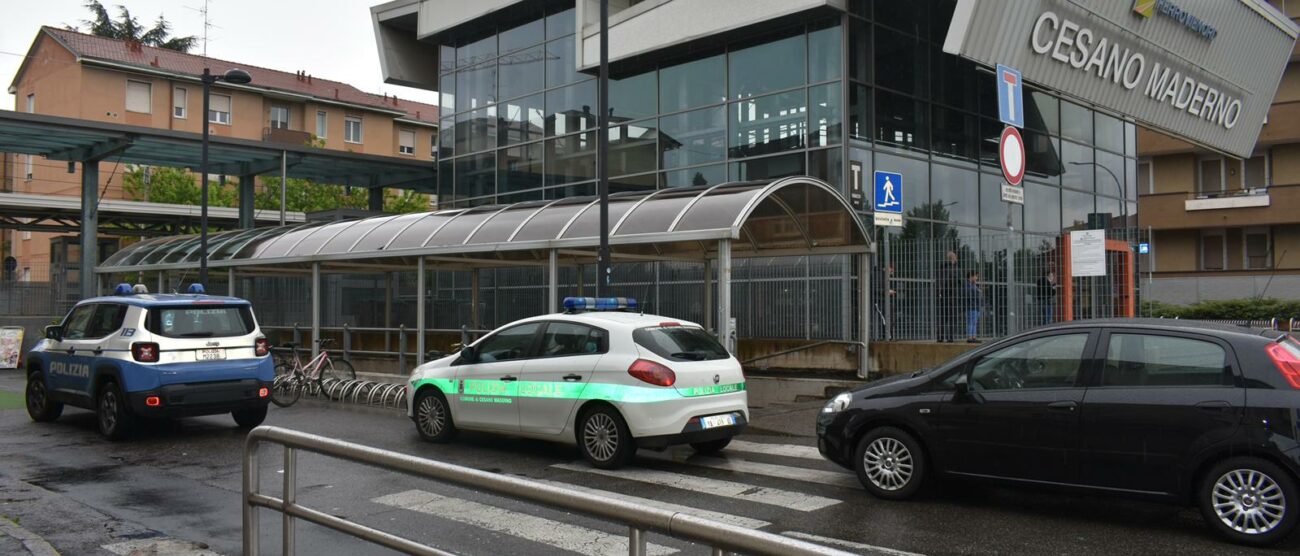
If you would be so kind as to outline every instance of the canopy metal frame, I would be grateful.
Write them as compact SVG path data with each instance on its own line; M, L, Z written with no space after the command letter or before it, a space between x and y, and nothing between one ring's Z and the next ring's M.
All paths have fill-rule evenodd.
M553 200L368 218L349 221L213 233L208 266L255 275L311 275L312 338L320 338L320 277L323 273L388 272L401 269L417 270L417 362L423 362L426 300L425 273L432 269L476 270L481 268L530 266L545 267L547 307L558 308L559 267L580 267L597 263L598 230L592 197ZM834 187L811 177L790 177L768 182L742 182L611 196L610 240L612 261L687 261L705 264L705 323L734 354L736 345L730 295L733 260L746 258L821 255L857 256L859 307L868 307L871 240L857 213ZM150 239L123 249L95 269L100 275L182 271L196 267L196 237ZM868 369L865 337L870 329L870 311L859 310L860 373ZM475 279L472 298L479 297Z

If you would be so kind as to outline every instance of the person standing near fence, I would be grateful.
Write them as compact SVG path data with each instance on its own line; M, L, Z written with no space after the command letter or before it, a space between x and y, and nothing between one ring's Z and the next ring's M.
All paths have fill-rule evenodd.
M1040 324L1051 324L1055 319L1055 299L1060 286L1057 280L1056 274L1053 269L1049 269L1038 279L1035 292L1042 320Z
M978 283L979 275L978 271L972 271L967 274L967 279L961 291L965 309L967 342L973 344L981 343L977 338L979 324L984 302L983 292Z
M960 333L963 309L962 295L963 281L956 252L948 249L945 261L939 270L936 287L937 297L937 334L939 342L952 342Z

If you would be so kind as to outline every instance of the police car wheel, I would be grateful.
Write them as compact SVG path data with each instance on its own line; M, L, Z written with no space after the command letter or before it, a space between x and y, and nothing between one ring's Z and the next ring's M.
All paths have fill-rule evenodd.
M267 406L263 405L257 408L232 411L232 417L240 428L253 428L262 424L267 414Z
M599 406L583 414L578 425L578 445L584 456L593 466L604 469L614 469L622 467L631 461L636 451L635 443L623 418L611 407Z
M418 393L415 404L414 419L418 432L423 440L434 442L445 442L450 440L456 435L456 430L448 404L442 393L435 390L425 390Z
M29 416L33 421L42 422L54 421L62 414L63 404L49 399L44 380L44 375L40 371L29 374L26 390L26 405Z
M126 400L116 382L107 382L99 390L96 406L97 421L100 433L111 440L120 440L125 438L130 434L134 421Z
M893 500L908 499L917 493L925 479L926 465L925 456L919 444L910 434L893 427L880 427L869 431L859 440L855 450L854 467L859 479L867 491L876 497Z
M732 436L720 439L704 442L690 443L691 447L698 453L703 454L713 454L721 451L732 441Z

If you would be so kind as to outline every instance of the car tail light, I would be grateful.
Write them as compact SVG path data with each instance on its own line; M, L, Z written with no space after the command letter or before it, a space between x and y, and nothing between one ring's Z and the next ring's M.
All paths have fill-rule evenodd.
M159 362L159 344L151 342L138 342L131 345L131 349L132 355L135 360L139 362Z
M676 377L674 371L664 365L651 361L643 359L638 359L628 368L628 373L635 378L648 383L660 386L671 386L675 383Z
M151 407L160 407L161 403L160 397L156 396L148 396L145 400L146 406Z
M261 356L266 356L269 352L269 343L267 339L263 337L256 339L255 344L255 355L260 357Z
M258 392L258 397L261 398L265 398L269 396L270 395L269 390L267 387L261 387Z
M1269 344L1266 349L1270 357L1284 377L1293 388L1300 389L1300 359L1293 348L1282 343L1283 342Z

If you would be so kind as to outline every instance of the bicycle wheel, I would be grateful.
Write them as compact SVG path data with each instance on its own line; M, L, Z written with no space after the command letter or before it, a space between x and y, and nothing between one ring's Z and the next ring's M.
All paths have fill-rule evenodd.
M332 378L338 380L356 380L356 374L355 370L349 361L342 359L329 359L322 370L321 375L322 379Z
M286 365L281 365L276 367L276 376L273 383L271 395L271 402L280 407L288 407L297 402L302 393L302 387L301 374Z

